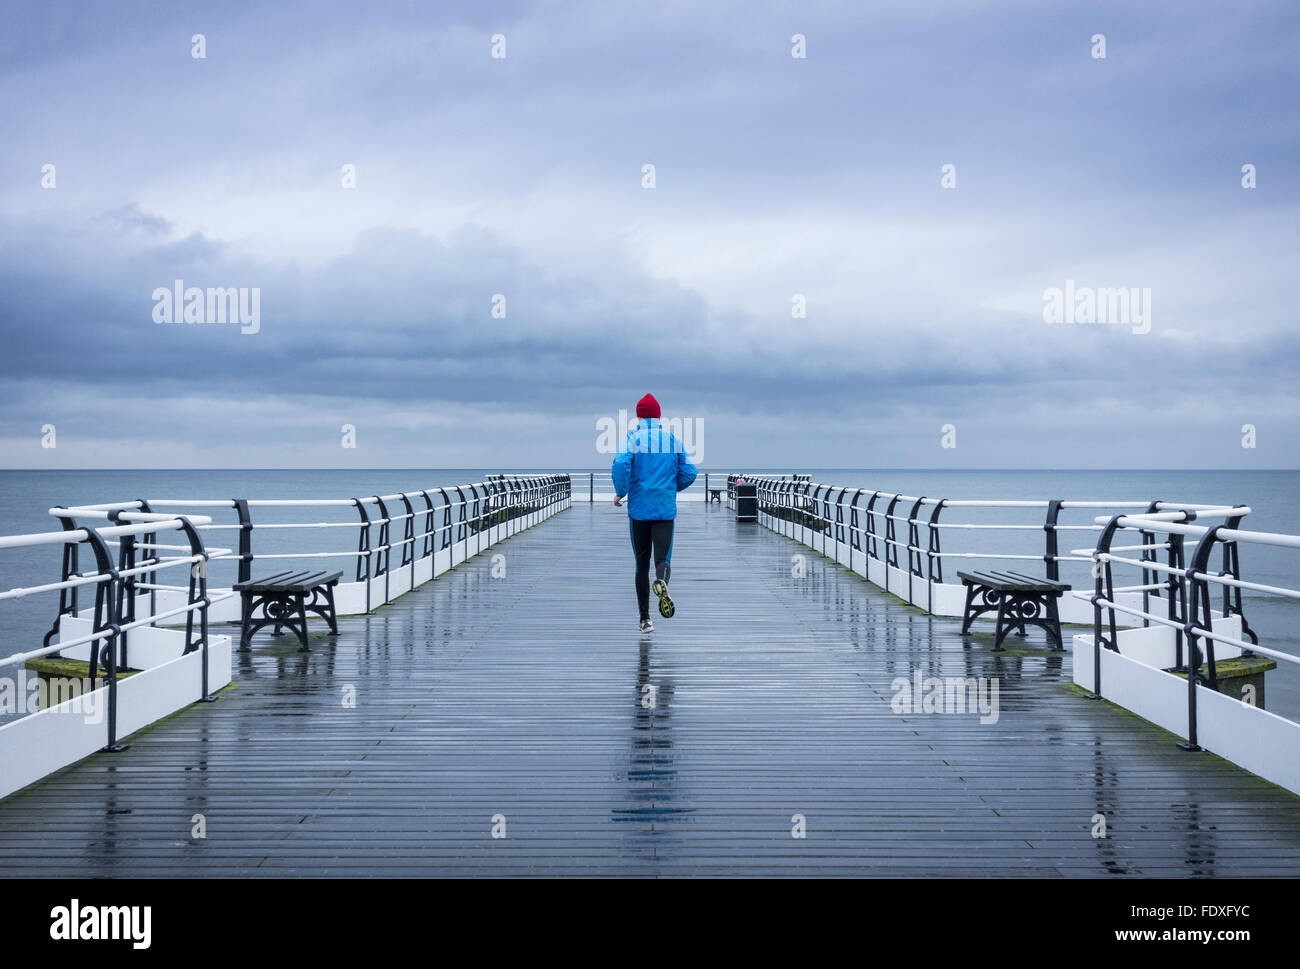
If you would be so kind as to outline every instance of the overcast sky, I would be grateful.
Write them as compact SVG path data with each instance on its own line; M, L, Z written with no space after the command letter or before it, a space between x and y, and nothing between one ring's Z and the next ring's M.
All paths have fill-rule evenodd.
M1295 3L762 2L84 4L10 3L0 44L0 421L0 463L8 467L603 467L596 423L654 392L666 414L700 422L707 467L1297 467L1300 463L1297 303L1300 15ZM154 322L155 289L185 286L259 289L259 327ZM1149 333L1140 325L1045 323L1044 291L1074 287L1150 289ZM1242 425L1254 424L1256 448L1242 448ZM42 447L43 426L54 425L57 447ZM492 317L493 295L505 296L505 318ZM343 448L343 424L354 426L356 448Z

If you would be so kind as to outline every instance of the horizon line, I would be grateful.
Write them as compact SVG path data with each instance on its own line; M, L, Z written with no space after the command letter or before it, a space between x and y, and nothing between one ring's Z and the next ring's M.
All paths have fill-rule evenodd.
M1139 468L1115 467L1064 468L990 467L938 468L908 467L812 467L801 464L802 471L795 471L793 466L783 466L787 473L802 473L814 471L862 471L944 473L1003 472L1032 473L1088 472L1204 473L1239 472L1300 472L1298 467L1270 468L1215 467ZM278 471L289 472L456 471L487 469L481 465L477 467L383 466L347 468L332 467L90 467L46 468L36 467L0 468L0 472L156 472L247 472ZM601 468L514 467L502 473L525 472L552 473L609 473ZM742 473L728 467L702 468L698 470L703 473ZM750 467L750 473L763 473L771 469Z

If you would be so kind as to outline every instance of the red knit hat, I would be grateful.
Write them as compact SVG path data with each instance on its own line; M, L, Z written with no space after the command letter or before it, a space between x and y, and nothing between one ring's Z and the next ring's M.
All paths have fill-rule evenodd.
M655 418L657 419L661 417L661 410L658 402L651 394L647 394L637 403L636 410L636 414L638 418Z

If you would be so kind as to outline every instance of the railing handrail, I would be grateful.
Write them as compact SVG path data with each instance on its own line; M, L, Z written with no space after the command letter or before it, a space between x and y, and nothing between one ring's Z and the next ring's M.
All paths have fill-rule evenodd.
M1037 560L1045 563L1049 579L1059 580L1059 563L1092 562L1093 590L1072 590L1072 598L1093 606L1093 695L1101 695L1101 650L1119 650L1118 616L1134 617L1145 627L1160 625L1174 630L1174 669L1187 673L1189 749L1196 748L1196 697L1199 684L1218 686L1215 643L1300 666L1300 656L1261 646L1243 611L1242 590L1300 600L1300 590L1242 579L1237 547L1252 544L1300 550L1300 535L1242 529L1239 524L1253 512L1250 506L1195 502L1080 499L1022 500L975 500L921 496L749 473L744 479L756 486L760 510L768 520L784 520L799 528L795 538L825 552L833 539L837 555L863 556L864 574L926 609L933 606L945 559ZM1043 531L1044 543L1041 555L994 551L955 552L941 548L940 535L965 530L975 534ZM959 509L1047 509L1043 522L940 522L940 515ZM1062 532L1097 532L1096 545L1062 552L1058 542ZM1059 513L1069 509L1105 510L1089 523L1061 523ZM1136 569L1142 578L1134 583L1117 584L1112 570L1119 567ZM728 499L734 501L737 474L727 475ZM906 550L906 589L896 588ZM918 600L914 580L931 583ZM1237 620L1230 628L1213 628L1223 617ZM1222 567L1210 568L1210 558L1221 550ZM1116 541L1118 535L1136 532L1139 541ZM1211 605L1211 593L1222 591L1222 606Z
M1249 506L1241 505L1166 514L1117 515L1105 520L1105 528L1092 551L1094 586L1092 594L1073 593L1076 598L1085 598L1093 604L1094 695L1101 695L1102 649L1117 651L1116 613L1138 617L1145 626L1153 622L1174 629L1175 670L1187 676L1187 749L1199 749L1197 701L1199 685L1219 688L1215 643L1230 645L1248 656L1257 653L1287 664L1300 665L1300 656L1259 645L1259 638L1243 614L1242 589L1300 600L1300 590L1241 579L1239 544L1300 549L1300 535L1240 529L1240 521L1252 512ZM1146 591L1141 609L1117 601L1113 567L1140 568L1144 583L1153 572L1168 576L1162 598L1167 615L1162 616L1153 611ZM1145 555L1151 544L1143 546L1144 556L1137 560L1113 553L1133 548L1114 544L1117 535L1134 530L1149 544L1160 534L1168 537L1156 547L1167 553L1167 563L1162 564ZM1241 635L1214 629L1215 619L1237 617ZM1211 603L1211 589L1222 590L1222 606L1216 610ZM1208 563L1216 549L1222 553L1222 566L1216 571ZM1189 559L1183 555L1187 539L1196 541ZM1204 525L1195 523L1205 519L1221 519L1221 523Z
M483 481L343 499L139 499L50 508L47 513L59 521L63 530L0 537L0 549L61 545L63 558L60 581L0 591L0 602L43 592L58 592L59 608L41 647L0 658L0 667L12 666L68 649L89 645L89 680L103 679L108 688L109 749L116 741L118 671L127 666L129 632L184 615L184 654L202 650L202 697L208 695L208 608L237 594L231 591L208 592L208 562L236 561L240 579L247 579L255 559L351 556L357 561L357 580L365 583L365 611L371 610L371 583L382 579L380 594L389 602L389 573L416 564L495 525L548 510L571 495L571 475L560 473L493 476ZM360 536L355 550L256 554L251 536L260 529L301 528L355 528ZM254 521L249 508L355 508L359 521L314 523ZM238 548L205 548L200 531L235 528L239 534ZM190 570L187 587L158 582L160 572L181 566ZM89 632L65 636L62 620L68 617L89 621ZM94 569L80 569L77 552L85 544L94 552ZM188 545L158 543L159 533L183 531ZM87 612L78 608L79 589L93 589L94 605ZM233 509L238 520L230 524L213 521L212 510ZM157 592L184 592L183 602L158 602Z
M201 690L206 697L209 682L208 607L221 598L208 596L205 569L197 566L210 557L199 535L197 523L211 521L204 516L165 516L145 511L129 512L126 507L143 508L143 502L95 514L114 523L109 525L75 527L73 517L61 516L64 531L0 537L0 548L38 547L57 544L63 547L62 579L42 587L9 589L0 594L0 602L42 591L59 591L59 608L53 625L39 648L0 657L1 669L82 645L89 645L88 681L95 683L102 669L107 702L107 750L117 749L118 698L118 671L128 665L127 648L129 632L164 619L185 615L184 654L201 651ZM158 613L136 616L136 575L148 575L176 565L190 565L190 579L185 604ZM95 588L88 633L50 642L60 632L64 615L78 616L75 593L82 586ZM188 539L188 555L159 556L154 536L167 531L183 531ZM78 567L77 551L82 544L90 546L95 558L95 571L81 572ZM136 565L137 538L144 538L143 546L152 550ZM108 548L112 541L119 554L116 564ZM121 524L120 519L138 519Z
M976 559L1044 562L1050 579L1059 579L1059 564L1088 560L1076 554L1060 554L1057 534L1072 531L1099 532L1106 526L1096 523L1065 523L1058 521L1062 510L1105 509L1121 513L1137 509L1165 517L1186 517L1188 513L1206 516L1225 512L1225 505L1128 499L958 499L901 493L769 474L748 474L745 480L758 486L760 505L781 509L777 514L798 512L828 533L833 528L847 535L855 550L865 536L867 558L895 564L901 549L909 554L908 572L932 582L943 582L944 559ZM960 551L944 550L938 536L942 532L1044 532L1043 552L1032 554L1002 550ZM940 515L954 509L1044 509L1045 517L1035 522L941 522ZM734 484L740 474L727 475L728 499L734 498ZM874 527L881 521L886 526L880 532Z
M13 536L0 536L0 549L6 548L35 547L56 544L77 544L88 539L88 530L83 527L59 532L29 533ZM183 517L177 516L133 525L116 525L91 529L104 539L151 534L158 531L168 531L184 529Z
M378 575L388 568L384 558L394 547L402 550L402 567L414 559L414 544L441 535L444 549L453 530L463 537L501 509L518 509L563 487L571 487L571 476L564 472L531 475L491 475L484 481L453 485L442 485L383 496L375 495L341 499L143 499L52 508L47 511L70 529L78 517L138 521L137 531L116 530L118 525L98 529L107 538L146 533L181 526L153 524L173 517L190 521L199 530L238 530L241 534L241 550L215 549L209 559L239 561L242 575L254 559L348 557L363 561L378 558ZM355 550L301 551L257 554L252 551L249 536L258 529L346 528L359 529L363 535ZM361 513L361 521L317 522L256 522L247 509L261 507L320 507L353 508ZM240 512L239 522L215 523L210 516L145 510L161 508L229 508ZM388 536L389 525L405 523L404 535ZM63 541L70 531L48 533L50 542ZM423 516L425 526L417 532L413 521ZM385 503L400 502L400 510L389 511ZM414 508L411 498L424 501L424 507ZM371 539L370 530L378 528L378 540ZM381 509L378 515L365 509ZM473 517L466 511L473 505ZM442 522L434 522L441 512Z

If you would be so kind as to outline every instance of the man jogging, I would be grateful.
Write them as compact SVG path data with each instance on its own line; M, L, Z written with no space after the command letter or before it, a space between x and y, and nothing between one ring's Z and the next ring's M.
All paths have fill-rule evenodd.
M674 615L675 607L668 593L673 526L676 514L676 493L690 486L697 476L697 470L674 435L662 426L660 404L648 393L636 405L638 424L630 432L613 462L611 471L616 495L613 503L620 507L627 496L630 532L636 563L635 584L640 614L639 629L644 633L654 630L648 609L650 587L649 564L653 553L655 572L654 591L659 600L659 611L665 619Z

